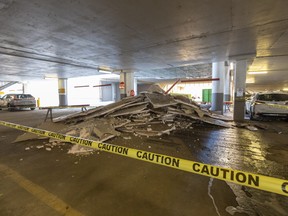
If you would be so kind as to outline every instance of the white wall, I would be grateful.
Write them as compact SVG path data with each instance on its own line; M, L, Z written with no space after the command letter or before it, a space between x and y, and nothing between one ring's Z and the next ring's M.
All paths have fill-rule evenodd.
M199 82L195 83L184 83L176 84L172 90L168 93L176 93L187 94L191 94L191 96L195 98L194 100L201 102L202 100L202 90L205 89L211 89L212 87L212 83L210 82L197 83ZM164 86L164 89L165 91L169 89L173 84L168 84Z
M40 106L57 106L59 105L58 86L58 80L56 79L47 80L31 81L27 82L25 93L29 93L33 95L36 99L40 99Z
M105 105L114 101L110 101L102 102L100 93L101 87L92 87L101 84L99 80L107 78L111 79L115 79L115 83L119 79L119 75L109 75L103 75L84 77L71 78L67 80L67 89L68 105L91 104L89 105L94 106ZM54 79L42 80L33 81L29 81L24 83L25 87L25 93L28 93L32 95L37 99L40 98L40 106L59 106L58 83L58 78ZM23 93L23 84L22 83L18 84L15 84L1 91L4 94L0 96L10 93ZM88 87L77 88L77 86L84 86L87 85ZM119 86L116 87L119 88Z
M68 79L68 91L67 89L68 95L68 104L70 105L85 104L96 105L99 103L100 99L100 93L99 88L92 86L99 85L100 85L100 79L95 76L91 76L87 77L83 77L73 78ZM80 86L89 86L87 87L78 87Z
M36 101L39 97L40 99L40 106L56 106L59 104L58 91L58 83L57 79L52 79L54 80L43 80L24 82L25 88L25 93L31 94L31 95L35 97ZM23 93L23 84L21 83L17 83L7 88L2 91L4 94L15 93Z

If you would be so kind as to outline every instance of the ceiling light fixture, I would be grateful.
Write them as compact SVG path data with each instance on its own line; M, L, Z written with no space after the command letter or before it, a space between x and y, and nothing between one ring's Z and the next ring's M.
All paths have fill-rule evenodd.
M110 71L98 70L99 73L105 73L109 74L113 72Z
M283 88L283 91L288 91L288 88Z
M232 62L230 62L230 70L234 70L234 63Z
M101 73L111 74L113 72L111 71L100 69L98 69L98 72Z
M56 77L44 76L44 79L47 80L51 80L58 79L58 77Z
M248 72L248 74L256 74L254 75L261 74L267 74L267 71L257 71L253 72Z

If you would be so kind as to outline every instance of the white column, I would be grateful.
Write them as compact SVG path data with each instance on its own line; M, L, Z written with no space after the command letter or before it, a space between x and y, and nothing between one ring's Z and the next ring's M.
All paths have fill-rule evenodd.
M224 101L231 101L231 81L233 69L230 69L232 68L228 66L226 67L225 68L225 76L224 91ZM233 64L232 62L231 64Z
M247 62L246 60L241 60L236 62L236 67L234 71L234 102L233 119L236 121L243 121L245 117L245 94L246 82Z
M131 91L133 91L134 93L135 96L135 91L134 91L135 89L134 85L135 85L134 77L134 73L133 72L130 72L126 73L126 92L127 96L131 96Z
M212 65L212 78L219 78L219 81L212 81L212 106L211 110L213 111L217 111L223 114L223 101L224 95L223 97L224 86L224 82L225 66L225 62L214 62Z
M22 84L22 88L23 94L29 93L28 92L28 83L24 82Z
M137 80L135 80L134 76L134 72L121 72L120 75L120 95L121 99L125 97L133 95L133 91L135 96L136 95L137 89ZM124 82L124 88L121 88L121 86Z
M58 81L58 86L59 102L59 106L66 106L68 105L67 92L67 79L65 78L59 78Z

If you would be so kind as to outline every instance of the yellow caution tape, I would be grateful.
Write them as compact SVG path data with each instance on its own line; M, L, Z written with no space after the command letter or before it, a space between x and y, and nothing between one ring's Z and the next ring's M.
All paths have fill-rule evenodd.
M288 180L275 178L267 176L250 173L242 171L225 168L187 160L151 152L110 144L100 142L62 134L20 125L3 121L0 121L0 125L32 133L39 135L56 139L76 144L92 148L99 150L124 156L164 166L181 170L222 180L232 182L237 184L259 189L262 190L288 196Z

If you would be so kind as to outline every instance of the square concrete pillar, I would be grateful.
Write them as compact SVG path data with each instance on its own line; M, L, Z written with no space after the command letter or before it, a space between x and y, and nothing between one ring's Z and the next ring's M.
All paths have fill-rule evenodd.
M245 60L240 60L236 62L236 67L234 71L234 104L233 117L234 121L244 121L245 117L245 97L246 81L247 65L247 61Z

